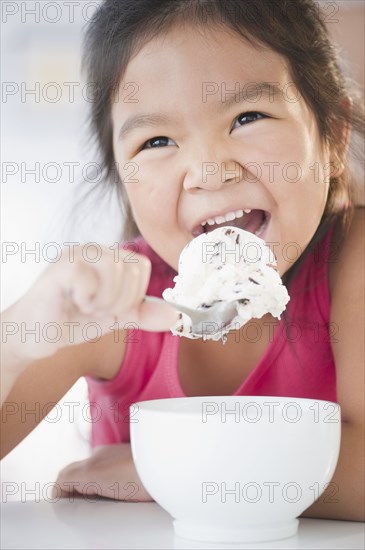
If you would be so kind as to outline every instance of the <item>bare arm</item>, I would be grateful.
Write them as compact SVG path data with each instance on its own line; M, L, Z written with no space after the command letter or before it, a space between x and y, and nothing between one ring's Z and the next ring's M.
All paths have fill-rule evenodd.
M325 492L302 516L311 517L363 521L365 516L364 503L365 472L364 455L364 419L365 415L364 398L364 335L365 331L364 310L364 209L358 209L356 213L346 241L331 269L332 273L330 278L332 293L331 322L338 326L338 339L332 344L336 365L338 403L341 407L342 423L341 449L338 464L330 486Z
M19 375L1 408L1 459L7 454L31 432L37 425L52 409L79 378L85 375L90 375L98 378L109 379L116 375L121 366L125 351L124 337L114 338L114 333L107 333L99 340L61 348L54 355L31 362ZM36 411L35 414L27 414L26 411Z
M4 389L2 395L2 457L6 454L26 436L52 408L44 406L50 403L55 405L80 377L87 374L105 379L112 378L120 367L124 354L124 337L116 338L112 326L122 330L127 322L132 322L144 330L167 330L177 319L177 312L167 304L151 303L143 300L151 274L151 264L147 257L135 255L135 262L129 262L127 253L121 255L117 262L109 249L104 248L99 262L90 264L83 258L81 249L76 248L74 262L64 255L57 264L51 264L26 294L3 314L2 326L4 330L14 325L13 334L7 332L8 340L3 346L1 372ZM18 329L22 326L32 329L37 322L40 328L40 336L36 341L34 337L23 338ZM93 340L85 340L84 328L89 324L96 326L100 335ZM49 325L57 327L59 338L47 338L42 330ZM40 411L35 415L21 415L26 409ZM68 329L71 324L74 329L71 336Z

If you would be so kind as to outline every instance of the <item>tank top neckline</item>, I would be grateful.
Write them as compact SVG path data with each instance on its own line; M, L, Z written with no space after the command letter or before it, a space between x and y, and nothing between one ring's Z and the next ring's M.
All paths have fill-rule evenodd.
M258 362L244 379L235 391L231 395L236 396L250 393L250 388L254 386L267 371L276 360L286 343L285 338L280 336L286 330L284 317L282 315L274 330L272 341L268 345ZM167 384L171 397L189 397L185 392L180 381L179 370L180 337L172 335L171 333L166 333L165 352L166 350L165 375ZM322 242L331 243L334 225L332 225L324 236ZM311 252L305 259L303 263L307 265L314 260ZM329 297L328 277L327 276L326 290ZM291 313L295 313L296 308L292 309ZM295 284L292 290L295 291Z
M284 327L284 321L281 317L274 330L272 341L268 345L257 364L231 395L240 395L249 391L249 387L257 382L259 378L265 374L266 370L270 367L271 363L275 361L285 343L285 338L278 338ZM166 353L168 357L166 364L166 378L171 397L177 397L190 397L185 392L180 381L179 370L180 338L169 334L167 338L166 347Z

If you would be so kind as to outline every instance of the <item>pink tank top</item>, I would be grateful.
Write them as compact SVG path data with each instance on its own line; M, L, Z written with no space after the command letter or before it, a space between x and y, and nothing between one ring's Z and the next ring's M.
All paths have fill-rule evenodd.
M306 257L300 270L294 278L289 289L291 299L286 310L287 322L282 318L273 330L272 338L261 360L232 395L251 395L298 397L336 401L336 376L334 359L330 344L337 339L335 326L330 324L330 298L328 282L328 264L330 260L330 245L333 228L332 226L323 239ZM87 377L92 424L91 446L126 442L130 441L129 422L137 421L138 411L136 406L129 411L130 405L138 401L166 398L186 397L179 381L178 364L180 337L167 332L147 332L132 326L128 329L125 355L120 370L112 380L105 381ZM134 242L121 245L149 257L152 263L152 274L147 293L159 297L165 288L173 286L172 279L176 274L149 246L143 238L139 237ZM260 333L253 336L250 331L250 338L259 339Z

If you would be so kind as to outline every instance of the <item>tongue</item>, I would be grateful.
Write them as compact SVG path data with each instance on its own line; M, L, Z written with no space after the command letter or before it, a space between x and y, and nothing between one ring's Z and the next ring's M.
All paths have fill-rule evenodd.
M208 232L212 231L218 227L223 226L232 226L240 228L244 230L252 233L256 233L262 224L264 220L264 210L253 210L248 214L244 213L243 217L234 219L233 221L226 222L223 224L215 224L210 226L206 226Z
M240 222L239 227L249 232L256 233L263 223L265 215L263 210L252 210L250 213L245 215L241 218L236 221Z

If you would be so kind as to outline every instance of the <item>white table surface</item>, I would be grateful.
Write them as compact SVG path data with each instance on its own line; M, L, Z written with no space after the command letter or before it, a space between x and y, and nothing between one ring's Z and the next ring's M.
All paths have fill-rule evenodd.
M295 537L268 543L244 544L218 544L189 541L175 537L173 531L172 518L160 507L155 503L131 503L102 499L92 502L85 499L76 499L72 502L66 499L55 502L42 501L11 502L1 503L1 549L38 549L73 549L189 549L239 548L262 549L363 549L365 545L365 523L301 518L298 533Z

